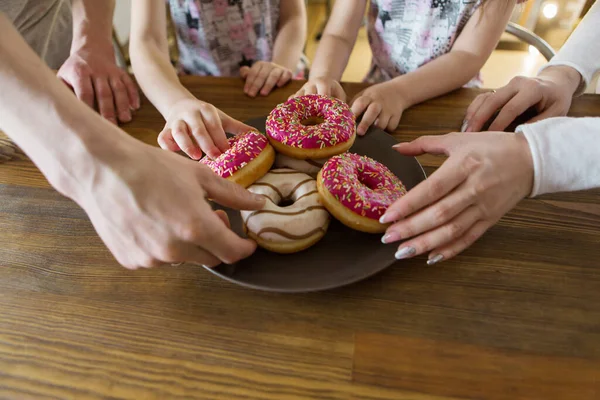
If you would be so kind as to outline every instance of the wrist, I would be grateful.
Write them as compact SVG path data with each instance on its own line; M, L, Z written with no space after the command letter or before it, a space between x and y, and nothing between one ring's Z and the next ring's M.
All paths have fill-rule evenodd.
M88 53L101 54L106 57L114 58L114 51L111 37L104 37L97 35L79 35L73 38L70 53L72 55L78 53Z
M541 71L537 78L554 82L564 88L565 91L572 97L581 84L582 78L581 74L573 68L568 66L557 65L555 66L550 66Z

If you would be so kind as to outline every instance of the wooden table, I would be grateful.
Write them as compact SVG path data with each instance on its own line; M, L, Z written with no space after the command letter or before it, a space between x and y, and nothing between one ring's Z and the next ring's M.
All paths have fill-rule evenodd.
M0 165L0 398L143 399L416 399L600 399L600 191L555 195L524 201L467 251L455 259L430 268L423 257L403 261L367 281L333 291L300 295L271 294L246 289L224 282L198 266L131 271L119 267L95 233L84 212L73 203L57 194L29 160L22 156ZM477 92L464 89L406 111L396 137L406 141L423 134L439 134L459 129L465 109ZM240 119L265 115L297 88L297 83L260 100L245 99L238 80L189 78L184 82L196 95ZM147 101L125 130L152 144L164 121ZM600 97L584 96L574 101L573 116L600 115ZM420 158L430 174L441 161L435 157ZM363 87L356 84L346 86L351 95Z

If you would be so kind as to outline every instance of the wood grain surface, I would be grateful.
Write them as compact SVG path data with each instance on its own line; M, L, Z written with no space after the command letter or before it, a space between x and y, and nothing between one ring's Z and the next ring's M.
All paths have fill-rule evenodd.
M600 399L600 191L558 194L523 201L470 249L454 259L428 268L423 257L407 260L364 282L329 292L295 295L273 294L244 289L221 280L201 268L187 265L129 272L117 264L97 236L83 210L53 190L33 164L17 150L0 167L0 399L398 399L431 400L502 399ZM259 100L244 97L239 79L185 78L184 83L194 94L241 120L265 115L298 88L299 81ZM395 136L404 142L425 134L441 134L459 129L467 106L479 91L463 89L407 110ZM140 140L154 144L164 122L156 110L146 101L125 130ZM572 116L600 116L600 97L588 95L573 101ZM443 162L443 158L427 156L419 158L430 174ZM345 85L351 97L365 87L359 84Z

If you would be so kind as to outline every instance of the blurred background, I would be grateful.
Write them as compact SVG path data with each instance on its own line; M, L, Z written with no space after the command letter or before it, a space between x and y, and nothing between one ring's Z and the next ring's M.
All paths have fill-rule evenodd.
M533 39L534 45L505 32L496 49L482 70L485 88L496 88L504 85L513 77L518 75L535 76L538 70L546 61L538 49L540 40L557 52L595 0L529 0L516 7L511 19L512 23L527 30L521 35L534 34L528 39ZM314 56L322 30L335 0L306 0L309 24L306 54L310 61ZM343 77L343 81L361 81L369 67L371 55L365 29L362 28L348 65ZM130 0L117 0L114 23L117 37L127 59L127 45L129 32ZM594 92L597 85L595 83L588 88L588 92Z

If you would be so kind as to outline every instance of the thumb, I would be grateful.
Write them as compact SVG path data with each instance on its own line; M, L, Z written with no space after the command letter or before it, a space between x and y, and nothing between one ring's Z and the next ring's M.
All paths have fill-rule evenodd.
M393 148L401 154L409 156L415 156L425 154L425 153L437 155L449 155L451 144L458 139L454 135L446 134L448 135L436 136L422 136L410 142L400 143L393 146Z
M226 207L239 210L256 210L261 209L264 205L265 200L264 196L251 193L240 185L220 177L209 170L202 169L199 179L202 186L211 200Z
M230 117L224 113L221 117L222 125L225 132L235 135L238 135L250 131L256 131L256 128L250 126Z

